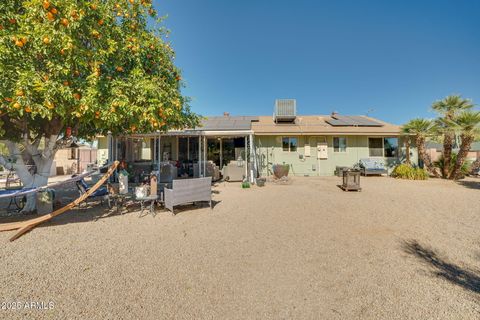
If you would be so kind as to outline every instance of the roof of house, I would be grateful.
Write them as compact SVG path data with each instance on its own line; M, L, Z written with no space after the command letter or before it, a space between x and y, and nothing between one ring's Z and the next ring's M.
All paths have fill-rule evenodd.
M230 131L247 130L251 130L251 126L252 122L258 121L259 117L253 116L212 116L210 117L206 117L202 119L200 125L194 129L196 130L213 131Z
M271 135L284 134L307 135L333 135L337 134L348 135L376 135L380 136L391 135L399 135L400 131L400 126L392 124L373 118L365 116L342 116L345 118L356 119L355 123L346 123L342 124L337 121L332 121L333 117L329 115L298 115L294 123L274 123L272 116L262 116L258 117L258 122L252 122L252 129L256 135Z

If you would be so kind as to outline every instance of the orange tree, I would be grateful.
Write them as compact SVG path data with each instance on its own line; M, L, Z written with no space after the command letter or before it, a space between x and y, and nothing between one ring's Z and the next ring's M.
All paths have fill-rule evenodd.
M161 131L195 125L199 118L189 110L188 101L181 93L181 74L174 64L174 51L166 40L168 34L150 0L10 0L0 2L0 138L8 147L10 156L0 156L0 165L15 169L25 186L41 186L47 183L49 169L56 151L65 140L62 133L69 127L78 138L87 138L110 131L114 134L124 133ZM33 161L37 172L29 172L24 164L26 159ZM32 210L31 204L25 210Z

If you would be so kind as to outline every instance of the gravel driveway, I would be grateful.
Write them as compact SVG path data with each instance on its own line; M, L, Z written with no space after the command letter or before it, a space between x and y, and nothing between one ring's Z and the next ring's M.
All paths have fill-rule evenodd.
M101 207L74 210L33 231L12 243L7 242L12 232L0 233L0 301L8 310L0 310L0 318L11 319L19 318L158 319L168 318L189 319L480 319L480 179L457 182L434 180L413 182L381 177L362 178L363 192L345 192L338 188L339 177L295 178L287 185L269 183L263 188L241 189L238 183L219 183L214 190L215 208L185 206L176 216L160 210L156 216L138 217L138 212L107 216ZM14 305L21 310L11 310Z

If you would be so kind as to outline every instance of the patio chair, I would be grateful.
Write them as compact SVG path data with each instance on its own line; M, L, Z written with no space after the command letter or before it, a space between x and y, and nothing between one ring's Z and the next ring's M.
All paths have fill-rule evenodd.
M372 175L377 175L388 174L388 172L385 166L383 159L365 158L361 159L360 158L359 165L361 173L365 176Z
M102 206L103 204L103 200L106 199L108 204L108 202L109 192L107 186L103 186L95 190L90 196L89 195L85 201L86 205L87 204L89 199L100 199ZM75 182L80 195L81 196L87 192L90 188L87 184L84 179L81 179ZM76 176L77 175L72 175L72 178Z

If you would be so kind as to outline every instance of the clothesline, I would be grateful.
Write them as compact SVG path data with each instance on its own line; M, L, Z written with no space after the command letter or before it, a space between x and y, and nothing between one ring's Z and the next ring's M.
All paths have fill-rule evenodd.
M78 181L93 174L96 170L94 171L86 172L71 178L63 181L59 181L46 186L39 187L33 188L35 187L24 188L17 190L0 190L0 199L7 198L22 196L37 192L47 190L45 189L54 188L66 184ZM99 170L109 166L104 166L98 169Z

